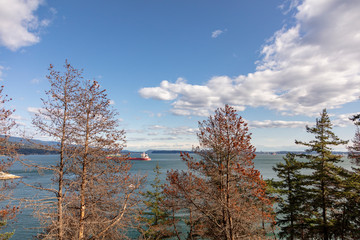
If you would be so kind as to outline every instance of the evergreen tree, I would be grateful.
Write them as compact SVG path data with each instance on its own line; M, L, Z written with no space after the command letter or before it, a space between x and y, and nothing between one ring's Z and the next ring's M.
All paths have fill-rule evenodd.
M355 125L360 126L360 114L355 114L357 115L354 115L349 119L353 121Z
M343 189L342 186L344 184L346 172L343 168L335 165L342 162L342 155L336 155L332 153L332 146L336 146L348 143L340 139L332 132L332 125L326 110L325 108L320 115L320 118L316 120L316 125L313 127L306 127L307 132L315 135L315 139L308 142L294 141L298 144L308 147L307 154L299 155L308 160L309 168L312 170L312 174L308 178L311 184L309 188L313 195L311 200L312 210L311 219L308 220L309 223L308 228L310 238L320 238L326 240L336 238L339 234L336 230L340 228L339 223L333 216L337 214L343 210L337 208L337 204L342 201L341 193Z
M152 190L149 190L143 193L144 201L146 208L141 217L140 220L145 226L140 227L140 231L142 235L142 239L155 240L166 239L173 236L173 232L169 230L170 226L170 221L169 219L170 215L168 211L163 207L164 196L162 191L163 187L163 184L161 184L160 174L160 168L158 163L154 169L155 178L151 184Z
M289 153L283 158L284 163L278 163L272 169L277 173L278 181L271 180L270 183L274 193L278 196L278 204L276 213L277 215L277 224L281 229L279 233L280 238L285 239L303 239L306 231L306 220L308 216L306 216L306 211L309 207L308 200L311 196L307 187L306 176L301 172L307 165L303 162L297 161L295 158L295 154Z
M338 176L342 181L337 188L337 199L333 207L334 209L332 216L334 228L334 238L337 237L337 239L360 239L360 176L358 173L351 171L341 171Z
M341 202L341 206L343 210L341 216L337 215L338 222L342 224L343 236L353 239L360 239L360 174L360 141L359 118L357 114L350 119L358 121L354 121L356 128L355 136L352 140L352 145L348 147L348 157L352 162L353 166L351 172L349 172L344 186L343 195L343 201Z
M352 141L353 143L353 145L352 146L348 146L348 156L353 162L357 167L360 167L360 133L359 126L357 126L356 130L355 135Z
M9 239L14 235L15 231L11 232L0 233L0 239L3 240L7 240ZM0 222L0 230L1 230L6 227L7 223L7 221L5 220L1 221Z

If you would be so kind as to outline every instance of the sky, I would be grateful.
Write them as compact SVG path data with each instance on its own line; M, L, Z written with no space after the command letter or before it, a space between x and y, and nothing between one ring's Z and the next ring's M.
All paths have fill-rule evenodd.
M294 145L295 140L306 141L313 139L312 135L306 132L305 126L313 126L321 111L326 107L334 126L333 131L343 140L352 140L356 129L348 117L360 112L360 0L260 0L245 1L233 0L109 0L105 1L85 0L70 1L30 0L0 0L0 84L4 86L4 91L12 100L7 107L16 110L13 116L20 128L40 139L49 140L44 136L39 136L32 127L31 120L37 110L43 106L41 100L50 87L46 77L49 65L53 64L61 72L66 58L73 67L83 70L83 76L87 79L96 79L107 92L113 106L119 114L120 128L126 130L127 150L170 149L190 150L199 144L196 136L199 121L206 120L218 108L228 104L234 107L247 123L252 134L252 143L258 151L303 150L303 146ZM338 146L334 150L345 150L346 146Z

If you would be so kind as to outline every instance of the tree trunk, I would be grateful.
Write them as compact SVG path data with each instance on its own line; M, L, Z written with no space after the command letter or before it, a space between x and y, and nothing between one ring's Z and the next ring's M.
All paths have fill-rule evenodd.
M327 218L327 214L326 209L327 211L326 205L325 188L323 180L321 182L322 200L322 209L323 227L323 234L324 240L328 240L328 233Z
M294 208L293 210L294 205L294 201L292 193L293 193L292 185L292 181L291 180L289 170L287 173L287 178L289 189L290 196L289 196L290 214L290 240L294 240Z
M323 179L321 179L321 185L322 203L322 209L323 227L323 234L324 240L328 240L329 238L328 234L327 217L327 211L325 191L325 183ZM322 154L322 174L324 174L325 170L325 157L323 153ZM324 149L325 148L322 143L321 148L322 149ZM324 129L322 129L322 138Z
M227 156L228 159L227 160L226 165L227 163L226 178L226 198L227 216L227 223L229 231L229 240L234 240L233 227L232 221L232 217L230 211L230 156Z
M79 238L80 240L84 239L84 223L86 206L85 203L85 194L86 180L86 176L87 172L86 165L85 160L86 162L86 158L84 158L82 175L82 179L80 191L80 213L79 226L80 224L79 231Z
M84 224L85 214L86 208L85 195L87 176L87 163L88 159L89 141L89 118L90 112L88 109L86 119L86 133L85 146L84 159L83 157L82 179L80 191L80 206L79 233L79 240L85 239L84 238Z
M63 214L63 207L62 209L63 203L63 180L64 172L65 144L66 127L67 117L67 102L65 102L64 107L64 113L62 126L62 130L60 157L59 170L58 191L58 210L57 208L58 214L58 240L62 240L64 235ZM67 90L65 86L64 95L67 96Z
M63 166L64 168L63 161L63 154L61 151L60 167L58 187L58 239L61 240L63 239L63 231L64 233L63 226L63 211L62 207L63 203Z

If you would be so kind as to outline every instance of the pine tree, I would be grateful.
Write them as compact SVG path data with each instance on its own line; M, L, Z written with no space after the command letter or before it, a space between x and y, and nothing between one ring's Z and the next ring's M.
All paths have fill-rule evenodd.
M308 203L308 199L311 199L311 195L308 191L306 177L302 172L306 168L306 164L295 159L295 154L289 152L283 159L285 163L278 163L273 169L276 173L279 180L271 180L270 183L274 193L278 196L278 204L276 213L277 215L277 224L282 229L279 233L280 238L285 239L303 239L306 231L306 220L308 216L306 216L306 211L309 207Z
M349 119L353 121L355 125L360 126L360 114L355 114L357 115L354 115Z
M152 190L149 190L142 194L145 199L144 203L146 207L140 219L144 224L140 229L142 235L142 239L153 240L168 239L174 235L170 229L170 221L169 219L170 215L168 211L163 207L164 197L162 189L163 189L163 184L161 184L160 174L160 168L158 163L154 169L155 178L151 184Z
M335 204L333 206L334 210L332 216L333 226L334 234L333 232L334 239L360 239L360 177L356 172L348 171L340 171L338 174L338 178L342 179L341 183L337 187L337 191Z
M355 135L352 141L353 142L352 146L348 146L348 156L353 162L357 167L360 167L360 130L358 125L356 129Z
M352 162L353 166L351 171L348 172L345 183L343 185L343 189L342 193L343 201L340 202L339 206L343 211L336 215L337 222L341 225L341 233L342 239L346 239L345 236L349 239L360 239L360 177L360 139L359 120L359 116L353 116L352 120L356 120L354 122L356 126L356 130L354 138L352 140L352 145L348 147L348 157Z
M272 223L271 207L272 203L266 193L266 183L262 179L260 173L254 167L255 149L250 142L251 138L247 125L242 118L238 116L233 108L227 105L223 108L217 109L214 116L210 116L208 120L199 123L199 129L198 138L200 142L200 147L193 149L199 158L194 158L188 154L182 154L181 158L186 162L188 170L182 172L174 170L168 173L168 183L165 188L165 192L174 209L180 211L186 211L189 217L188 222L189 229L188 239L197 239L201 238L212 239L227 239L231 240L238 239L264 238L266 230L262 228L262 222Z
M336 209L336 206L341 200L340 194L342 189L341 187L345 180L346 170L336 165L342 162L342 155L336 155L332 153L332 146L336 146L348 143L340 139L332 132L332 125L326 110L325 108L316 121L315 127L306 127L307 132L315 135L315 139L308 142L294 141L298 144L308 147L307 154L299 155L308 160L309 167L312 171L312 174L308 177L311 184L309 190L313 193L313 197L311 200L312 209L313 213L311 219L308 220L309 224L308 227L309 233L311 238L320 238L326 240L338 237L336 231L340 226L335 224L339 221L336 221L333 216L341 209Z

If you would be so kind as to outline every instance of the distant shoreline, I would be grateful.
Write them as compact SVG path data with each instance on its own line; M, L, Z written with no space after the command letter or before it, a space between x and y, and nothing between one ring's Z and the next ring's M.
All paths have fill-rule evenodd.
M264 154L267 155L288 154L286 153L303 154L311 154L304 151L289 151L283 150L281 151L261 151L255 152L255 154L260 155ZM172 154L189 153L194 153L193 151L181 150L149 150L145 152L151 154ZM334 151L333 154L347 155L348 153L349 152L338 151ZM128 152L132 153L131 151Z
M43 148L36 147L36 144L39 144L39 146L43 146L56 147L60 143L53 141L32 140L32 142L24 138L18 137L10 137L8 141L20 144L18 150L17 148L17 153L25 155L50 155L59 154L59 151L55 151L47 150ZM174 149L166 150L161 150L151 149L144 151L137 151L127 150L123 149L122 153L140 153L145 152L149 154L166 154L195 153L190 150L178 150ZM281 154L293 153L298 154L305 154L305 151L296 151L281 150L277 151L258 151L254 153L258 155L268 154L272 155ZM346 151L334 151L333 154L347 155L349 153ZM35 145L32 143L36 143Z
M60 153L57 151L53 151L41 149L31 148L22 148L17 150L17 153L24 155L55 155ZM176 154L185 153L194 154L194 152L193 151L183 150L157 150L137 151L133 151L125 150L121 152L123 153L128 154L136 153L140 153L145 152L149 154ZM300 154L304 154L308 153L304 151L258 151L260 152L255 152L256 155L270 155L285 154L289 153ZM334 151L333 154L346 155L348 154L348 152L338 151Z

